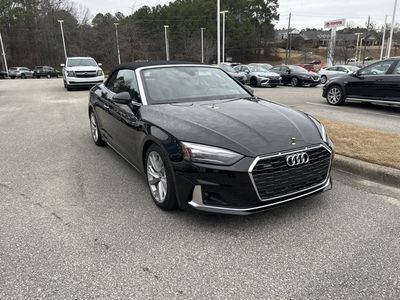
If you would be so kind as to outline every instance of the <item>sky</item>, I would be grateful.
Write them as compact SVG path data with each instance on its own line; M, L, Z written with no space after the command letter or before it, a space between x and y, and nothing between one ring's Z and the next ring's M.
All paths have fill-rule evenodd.
M290 23L290 27L298 29L313 28L320 29L324 27L324 22L333 20L346 19L346 23L352 22L353 25L365 27L369 17L372 22L379 26L383 26L386 14L392 17L396 0L377 0L373 1L357 0L318 0L314 1L306 0L278 0L279 5L278 12L280 15L280 21L275 23L277 29L287 28L289 21L289 14L291 14ZM139 8L145 5L150 7L158 5L166 5L174 0L119 0L115 1L93 0L72 0L79 6L85 7L89 9L90 13L94 16L98 13L109 13L113 15L117 12L121 12L126 16L130 15ZM400 3L396 3L395 22L400 23ZM224 10L223 4L224 0L220 0L221 6L221 10ZM392 19L388 17L386 22L391 23Z

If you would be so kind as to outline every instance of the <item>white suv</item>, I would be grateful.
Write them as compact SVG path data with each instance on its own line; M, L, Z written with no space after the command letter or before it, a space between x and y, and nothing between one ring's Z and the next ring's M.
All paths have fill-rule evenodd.
M96 62L93 58L89 57L68 57L65 64L60 64L63 68L62 72L63 74L64 87L69 91L76 87L91 87L98 83L102 83L104 80L104 74L101 68L101 64Z

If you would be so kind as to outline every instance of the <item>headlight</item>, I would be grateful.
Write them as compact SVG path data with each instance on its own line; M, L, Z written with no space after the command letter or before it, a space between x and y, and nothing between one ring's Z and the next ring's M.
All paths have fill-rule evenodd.
M75 77L75 75L74 71L67 71L67 76L70 77Z
M323 140L324 141L328 143L329 139L328 135L324 126L324 125L317 120L313 117L309 115L307 116L312 120L319 130L321 136Z
M102 76L103 75L103 71L102 70L98 70L97 72L97 76Z
M222 165L231 165L240 160L243 156L237 153L224 149L216 147L186 142L181 142L182 145L184 158L193 162Z

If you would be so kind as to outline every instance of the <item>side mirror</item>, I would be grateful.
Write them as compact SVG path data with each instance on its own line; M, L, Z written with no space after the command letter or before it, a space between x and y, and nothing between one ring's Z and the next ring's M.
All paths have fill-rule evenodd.
M102 65L102 63L98 63L98 66L101 67Z
M132 102L132 99L130 94L126 91L119 93L113 96L112 99L115 103L128 105L128 104Z

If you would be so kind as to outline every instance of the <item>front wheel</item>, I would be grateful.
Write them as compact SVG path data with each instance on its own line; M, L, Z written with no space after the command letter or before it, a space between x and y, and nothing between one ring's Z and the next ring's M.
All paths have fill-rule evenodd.
M92 136L94 142L97 146L101 146L105 145L105 142L103 141L101 133L98 126L97 119L93 110L91 110L90 115L90 124Z
M340 105L344 103L345 99L344 95L341 88L338 86L332 86L328 88L326 95L327 102L331 105Z
M324 76L321 76L320 80L321 84L325 84L327 81L327 77L323 75Z
M299 81L297 77L293 77L291 80L291 84L294 88L295 87L299 86Z
M25 74L21 74L21 78L24 79L26 78L26 75Z
M51 78L51 75L49 74L48 73L46 77L48 78Z
M177 208L177 203L173 181L172 172L171 168L168 162L168 159L159 146L154 144L149 147L147 152L145 161L146 173L148 184L149 189L153 200L156 205L160 208L164 210L171 210Z
M277 87L277 85L271 85L272 89L273 88Z
M253 87L257 87L257 78L256 77L252 77L250 80L250 85Z

